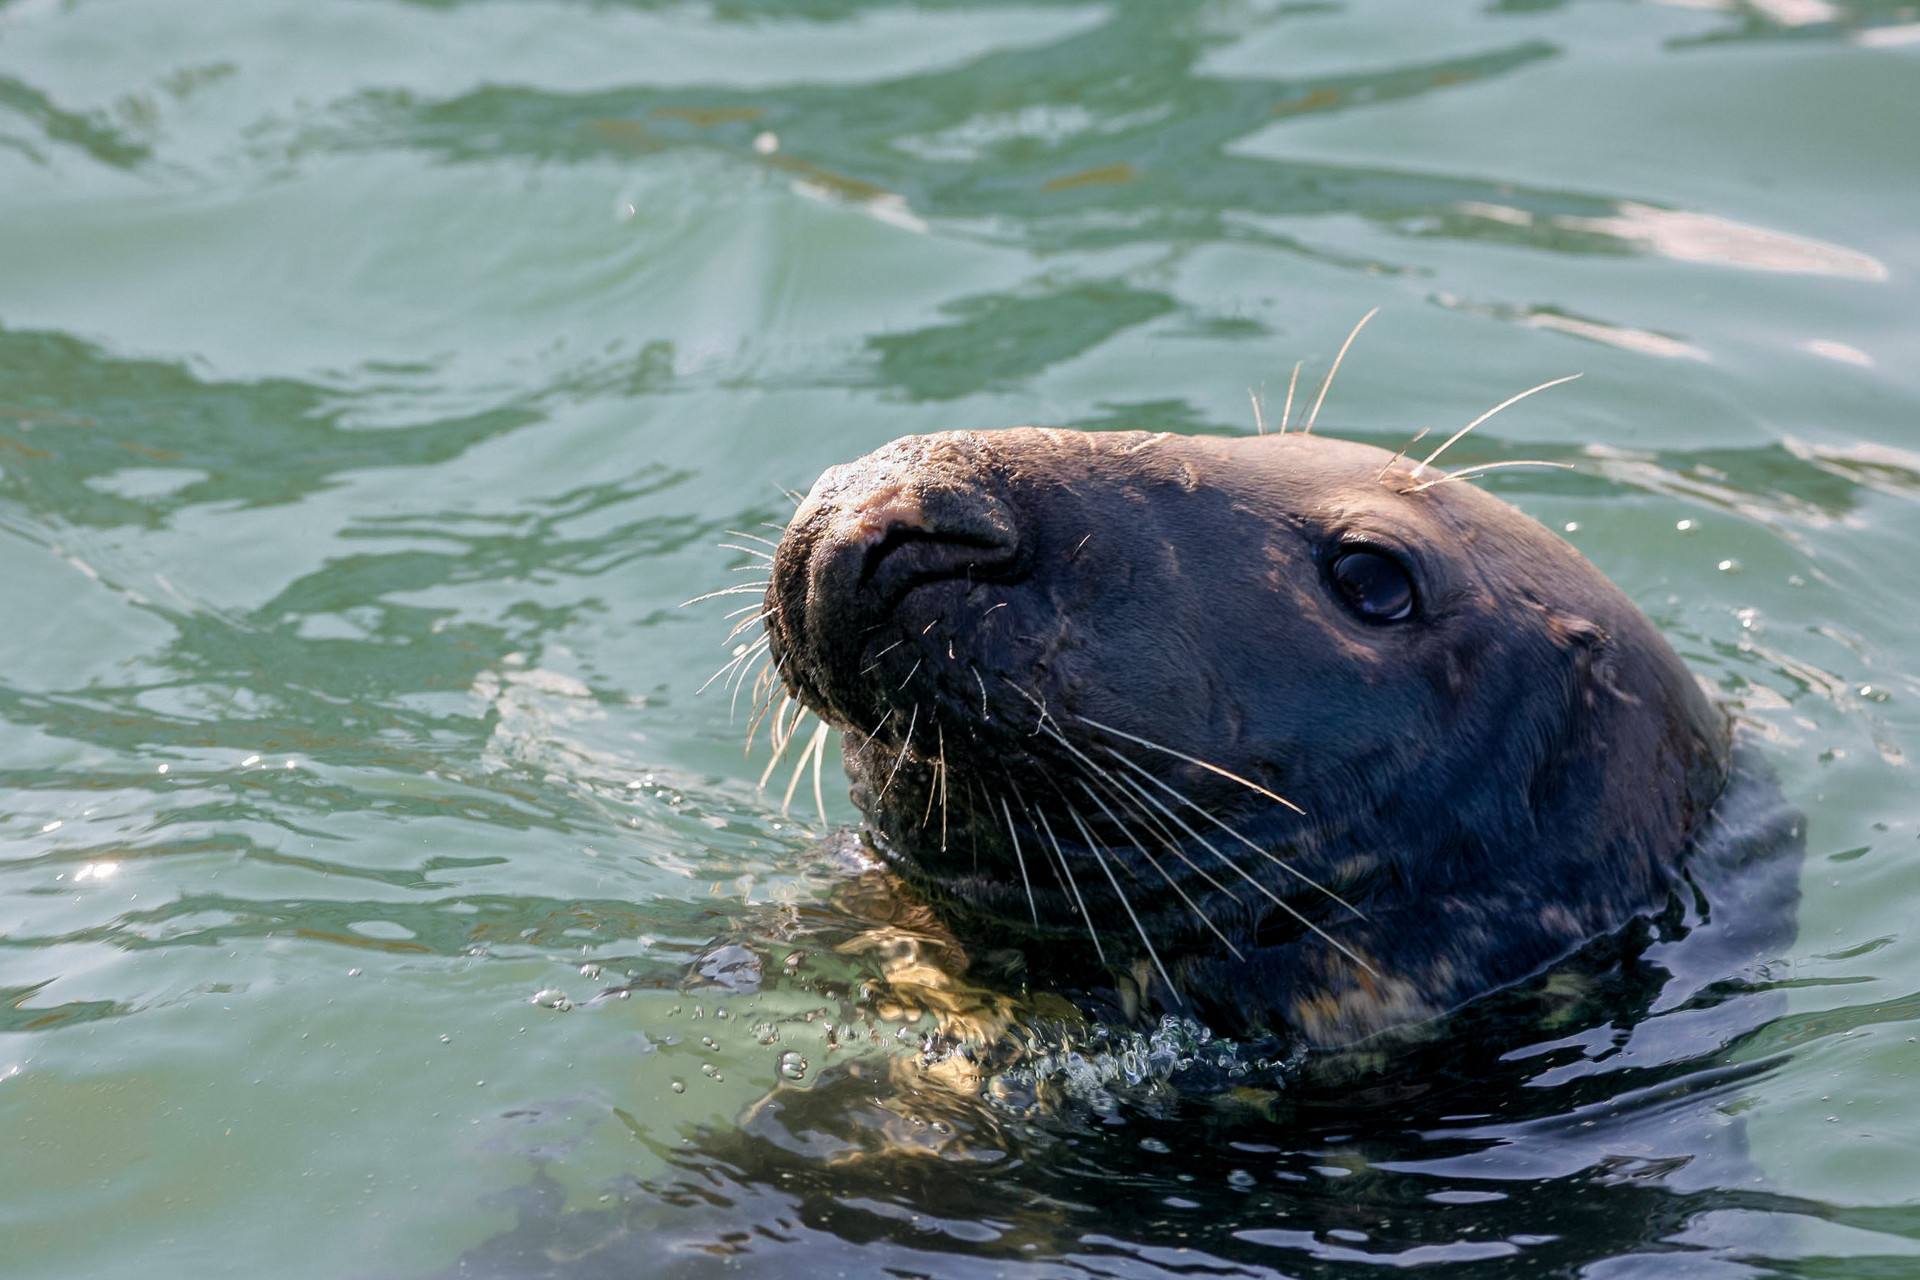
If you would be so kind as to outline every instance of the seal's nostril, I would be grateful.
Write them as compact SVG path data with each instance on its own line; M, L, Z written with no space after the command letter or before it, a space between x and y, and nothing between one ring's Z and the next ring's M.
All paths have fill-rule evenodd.
M991 570L1010 561L1014 547L998 538L968 531L946 531L896 523L867 547L861 573L861 584L902 591L930 581L961 576L976 570Z

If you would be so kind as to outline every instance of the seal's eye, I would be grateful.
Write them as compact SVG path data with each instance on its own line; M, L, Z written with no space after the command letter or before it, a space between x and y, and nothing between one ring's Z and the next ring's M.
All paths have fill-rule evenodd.
M1365 621L1380 623L1404 620L1412 614L1414 607L1413 584L1406 570L1391 557L1366 547L1341 551L1328 565L1328 575L1345 604Z

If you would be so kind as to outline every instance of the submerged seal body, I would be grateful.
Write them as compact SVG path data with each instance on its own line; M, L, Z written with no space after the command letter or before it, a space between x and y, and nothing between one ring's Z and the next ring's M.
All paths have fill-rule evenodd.
M1034 970L1126 987L1151 1010L1192 1012L1220 1032L1338 1045L1429 1018L1519 980L1667 901L1686 850L1729 776L1728 725L1671 648L1630 601L1564 541L1492 495L1369 446L1300 433L1234 438L1022 429L912 436L822 475L777 549L766 605L772 657L788 691L844 732L846 768L880 854L928 894L962 937L1024 952Z

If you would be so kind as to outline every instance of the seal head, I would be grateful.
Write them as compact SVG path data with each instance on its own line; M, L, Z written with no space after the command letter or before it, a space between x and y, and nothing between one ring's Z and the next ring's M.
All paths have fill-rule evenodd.
M1292 1035L1314 1045L1344 1044L1434 1016L1524 977L1666 901L1689 842L1728 776L1728 727L1675 653L1634 605L1564 541L1492 495L1361 444L1302 434L1232 438L1020 429L908 437L823 475L797 512L777 552L767 600L772 656L789 691L843 732L852 797L867 815L877 850L932 897L962 935L1025 951L1031 978L1113 982L1141 1008L1194 1012L1222 1033Z

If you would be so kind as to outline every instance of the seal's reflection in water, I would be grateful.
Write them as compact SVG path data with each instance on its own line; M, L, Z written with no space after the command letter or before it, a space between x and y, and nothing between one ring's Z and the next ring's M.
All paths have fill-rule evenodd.
M1782 1060L1776 1025L1785 1003L1770 963L1792 939L1804 820L1784 803L1752 743L1737 743L1731 788L1689 858L1689 878L1660 915L1591 945L1542 976L1392 1041L1259 1065L1260 1048L1158 1039L1189 1054L1186 1067L1150 1063L1141 1036L1077 1025L1057 1007L976 982L932 916L881 876L854 877L842 905L853 912L812 940L881 950L890 989L870 992L872 1009L910 1000L940 1014L952 1030L1041 1029L980 1053L855 1060L763 1098L735 1128L697 1133L686 1146L655 1145L678 1175L628 1184L611 1209L563 1213L560 1186L542 1174L513 1198L520 1224L466 1254L447 1276L938 1275L1333 1275L1380 1265L1448 1264L1459 1274L1619 1274L1652 1254L1738 1274L1731 1257L1773 1254L1796 1214L1832 1217L1832 1209L1774 1194L1748 1157L1739 1110L1746 1084ZM1030 1056L1047 1035L1079 1045L1077 1061ZM1115 1063L1115 1046L1131 1047L1137 1082Z

